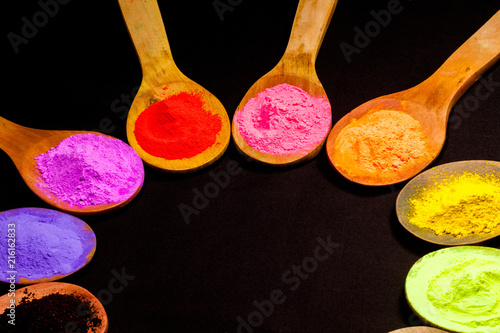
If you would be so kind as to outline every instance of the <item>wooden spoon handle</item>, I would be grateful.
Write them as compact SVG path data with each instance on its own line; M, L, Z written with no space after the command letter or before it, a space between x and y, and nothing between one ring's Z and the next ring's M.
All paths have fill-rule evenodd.
M300 0L296 13L287 47L285 52L285 56L300 58L304 58L314 67L315 61L324 37L328 28L331 19L338 0Z
M17 159L22 159L26 151L33 145L51 135L49 131L34 129L22 126L14 123L0 116L0 148L11 157L11 158L15 163Z
M500 11L498 11L475 33L451 55L435 73L425 81L421 83L421 87L425 86L426 94L420 95L428 97L423 103L436 109L436 104L442 106L443 118L447 116L452 107L456 102L475 81L500 58Z
M174 62L163 22L158 4L156 0L118 0L125 21L130 35L141 63L143 74L143 79L147 80L159 76L178 76L182 79L183 75L177 67ZM174 77L171 81L175 81Z

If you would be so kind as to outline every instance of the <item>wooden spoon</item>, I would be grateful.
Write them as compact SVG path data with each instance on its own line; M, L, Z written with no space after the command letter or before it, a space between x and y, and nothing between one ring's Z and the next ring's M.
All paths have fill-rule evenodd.
M99 205L91 205L80 207L71 205L59 199L49 191L43 189L38 184L44 183L40 171L36 168L37 164L35 157L46 152L50 149L57 146L60 142L69 137L76 134L89 134L104 135L96 132L62 130L60 131L34 129L19 125L0 117L0 148L10 156L28 187L38 196L47 203L59 209L70 213L86 215L106 212L117 209L124 206L132 200L139 192L142 187L142 183L132 195L126 200L122 202ZM107 137L117 140L119 139L108 136Z
M430 327L422 326L417 326L413 327L410 327L399 329L389 332L390 333L446 333L448 332L439 329Z
M500 249L482 246L456 246L442 248L427 254L416 261L408 272L405 282L405 297L412 312L428 325L442 329L448 332L465 333L498 333L498 326L494 327L492 323L498 319L499 311L496 300L498 299L498 287L489 276L496 276L500 268ZM440 294L443 300L451 301L448 305L440 302L428 294ZM481 284L485 288L477 288ZM464 318L463 323L458 317ZM489 321L489 325L482 325Z
M327 153L331 163L343 176L354 182L366 185L391 185L409 179L428 166L439 154L444 144L448 117L452 107L463 94L480 76L500 58L500 10L491 18L472 36L452 54L436 72L427 79L413 88L374 99L359 106L339 120L332 129L328 137L326 145ZM351 174L336 162L337 151L336 140L339 134L352 120L360 118L369 112L374 112L380 110L393 110L406 112L421 123L426 137L428 156L404 172L399 173L395 178L387 180L367 179Z
M127 124L127 135L129 143L138 153L146 164L170 172L188 172L198 170L212 163L222 156L228 146L230 138L230 125L229 118L225 109L218 99L204 88L184 75L178 68L174 62L157 1L153 0L118 0L128 29L141 63L143 75L142 83L128 113ZM134 133L136 121L140 114L152 104L182 92L196 93L204 103L205 109L219 116L222 121L222 127L216 138L218 144L193 157L184 159L170 160L152 155L145 151L139 144Z
M316 147L312 150L295 154L275 155L262 152L251 147L240 134L238 122L238 111L242 110L249 100L265 89L284 83L299 87L313 97L328 99L325 91L316 73L315 64L319 50L338 0L301 0L298 5L288 44L283 56L274 68L255 82L243 97L233 117L232 128L233 137L237 147L242 153L256 160L267 164L284 166L311 159L317 155L321 149L326 138Z
M430 229L419 227L409 222L409 214L413 213L418 214L419 212L412 212L410 200L414 197L418 197L418 192L422 189L431 189L446 179L453 175L459 175L467 172L484 176L493 175L500 180L500 162L480 160L472 160L449 163L437 166L423 172L408 182L398 195L396 202L396 211L398 219L404 228L417 237L431 243L442 245L451 246L477 244L496 237L500 236L500 226L488 233L471 234L458 237L449 234L437 235Z
M99 300L91 293L87 290L79 286L70 283L54 282L36 284L15 290L13 293L6 294L0 297L0 313L4 313L11 304L11 300L15 299L15 304L17 308L24 297L28 297L27 301L41 299L42 297L57 293L64 295L74 295L82 300L82 305L74 309L76 314L90 318L92 316L101 320L101 324L92 331L96 333L105 333L108 331L109 323L105 309ZM93 313L87 313L90 311L84 303L90 303L93 307ZM17 315L15 319L19 319Z
M16 284L30 284L53 281L61 279L81 269L89 263L93 257L96 249L96 236L90 226L80 219L72 215L58 211L49 209L28 207L4 211L0 213L0 228L5 236L10 235L9 240L14 240L15 248L9 249L13 253L5 253L10 257L4 261L6 266L1 267L0 276L0 281L10 283L11 273L15 271ZM63 271L54 273L54 267L47 267L47 265L33 265L34 260L32 256L35 255L22 248L27 249L28 244L23 244L23 240L31 238L19 236L22 234L37 237L48 237L37 230L29 230L32 222L54 227L50 230L58 230L66 235L76 234L82 250L82 253L77 257L63 259L66 267ZM48 244L40 245L44 242L39 242L38 251L54 252ZM25 258L32 266L28 270L23 267L30 266L25 262L16 261L16 256ZM62 258L56 253L54 253L56 258ZM6 239L6 245L12 243ZM28 276L28 271L33 275Z

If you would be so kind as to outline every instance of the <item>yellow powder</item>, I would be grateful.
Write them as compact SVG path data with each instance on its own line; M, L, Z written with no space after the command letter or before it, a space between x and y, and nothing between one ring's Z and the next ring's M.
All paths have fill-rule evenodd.
M398 174L411 168L415 165L416 161L427 156L425 137L420 123L409 115L401 111L381 110L366 115L357 120L354 120L340 132L335 142L335 151L333 159L335 165L351 176L373 182L385 181L397 178Z
M408 217L409 222L419 227L432 229L436 235L449 234L459 237L470 234L490 233L500 228L500 177L493 174L485 175L466 172L444 179L430 187L421 189L410 200L410 213Z

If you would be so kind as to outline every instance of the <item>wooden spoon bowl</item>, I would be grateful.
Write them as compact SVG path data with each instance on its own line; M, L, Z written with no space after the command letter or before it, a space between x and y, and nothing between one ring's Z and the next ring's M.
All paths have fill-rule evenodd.
M92 316L101 320L99 327L92 327L95 329L91 332L100 333L105 333L108 331L109 323L105 309L99 300L91 293L87 290L79 286L70 283L54 282L49 282L45 283L41 283L14 290L16 308L24 297L27 296L29 301L41 298L56 293L64 295L72 295L82 299L82 304L89 303L93 306L93 311ZM0 297L0 310L2 314L9 307L13 298L8 293ZM87 313L88 309L79 307L74 309L75 313L81 316L91 316Z
M60 142L75 134L89 134L102 135L115 140L119 139L96 132L80 131L72 131L66 130L60 131L35 129L19 125L0 117L0 148L7 153L14 163L20 174L25 182L32 191L45 202L63 211L70 213L84 215L94 214L112 211L126 205L139 193L142 186L143 180L135 192L126 200L122 202L97 205L89 205L81 207L75 206L61 200L49 191L38 185L44 183L40 172L37 168L37 163L35 159L38 155L46 153L50 149L57 146Z
M254 83L244 96L237 108L232 123L232 135L237 147L241 153L261 162L276 166L286 166L311 159L319 153L326 139L321 141L318 146L311 150L294 154L280 155L274 155L259 151L250 146L241 135L238 123L238 113L247 103L250 99L256 97L258 93L280 84L286 83L300 88L313 97L328 99L325 91L317 75L315 68L315 63L318 52L328 27L338 0L300 0L293 24L289 41L284 54L276 66Z
M446 133L448 117L452 107L468 88L488 69L500 58L500 10L491 18L472 36L458 49L454 52L436 72L423 82L410 89L377 98L360 105L342 118L333 126L326 143L327 154L333 167L346 178L354 182L366 185L378 186L395 184L409 179L427 167L438 156L444 145ZM421 123L426 140L427 146L427 156L416 163L410 168L391 179L385 180L372 179L365 177L350 174L337 160L339 153L336 141L341 131L354 120L380 110L391 110L405 112Z
M151 0L118 0L128 29L141 63L143 75L142 83L129 111L127 121L127 135L129 143L137 152L145 163L155 168L170 172L189 172L198 170L214 162L223 155L229 144L230 136L230 122L226 110L218 99L204 88L184 75L178 68L174 62L157 1ZM178 94L182 92L196 94L204 102L204 108L211 113L219 116L223 125L217 136L215 145L194 157L182 159L170 160L152 155L144 150L138 142L134 133L136 122L140 114L152 104Z
M26 207L0 212L0 229L6 235L10 234L14 236L15 244L13 260L4 260L5 266L1 266L0 277L0 281L8 283L11 277L12 271L16 271L16 284L31 284L58 280L70 275L81 269L89 263L95 254L96 248L96 237L91 227L83 221L72 215L49 209L30 207ZM19 236L29 234L42 239L48 236L36 230L30 230L29 222L36 222L50 226L62 233L65 232L66 237L72 233L77 235L83 252L78 257L68 258L64 258L66 266L72 269L65 268L64 272L54 272L54 267L49 267L42 265L33 265L36 260L35 253L29 253L29 251L18 251L23 248L26 249L28 246L24 240L31 238ZM37 247L37 251L51 251L56 252L49 246L42 246L40 242ZM30 266L25 262L16 261L16 255L24 258L32 267L28 269L24 268Z
M493 277L490 281L490 276L495 276L500 268L500 249L482 246L458 246L456 247L446 247L427 254L416 261L408 272L405 281L405 296L411 311L427 324L453 333L498 333L498 326L492 326L498 318L499 311L496 300L498 300L498 288ZM441 302L432 296L441 295ZM444 305L445 300L450 302ZM485 287L477 287L482 284Z
M480 160L472 160L449 163L437 166L425 171L409 181L401 191L398 196L396 202L396 211L399 221L404 228L417 237L431 243L448 246L453 246L477 244L482 243L490 239L500 236L500 226L488 233L470 234L459 237L449 234L437 235L431 229L418 227L410 222L409 214L418 214L418 211L414 212L411 206L410 199L417 197L422 189L431 189L451 176L466 173L477 174L485 177L494 176L500 179L500 162Z
M415 327L410 327L399 329L389 332L390 333L446 333L448 332L436 328L424 326L413 326Z

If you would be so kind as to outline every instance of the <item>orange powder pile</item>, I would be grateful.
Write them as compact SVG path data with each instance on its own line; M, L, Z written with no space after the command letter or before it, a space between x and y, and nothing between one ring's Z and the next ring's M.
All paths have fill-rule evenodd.
M422 128L419 122L406 113L400 111L380 110L366 115L357 120L354 120L340 132L335 142L335 152L333 161L337 167L352 177L375 183L389 181L403 172L412 168L418 160L426 156L426 143Z

